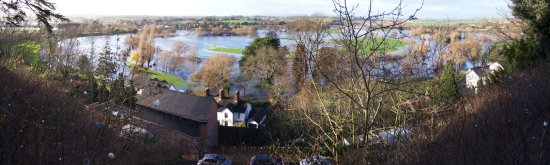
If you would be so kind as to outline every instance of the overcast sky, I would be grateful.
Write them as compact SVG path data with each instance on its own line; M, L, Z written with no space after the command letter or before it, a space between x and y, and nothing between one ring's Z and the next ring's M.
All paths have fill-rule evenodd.
M325 15L332 15L332 0L52 0L57 6L58 11L62 14L70 16L85 15L144 15L167 16L217 16L240 15L283 16L304 15L308 15L316 13L321 13ZM500 18L501 10L508 11L507 5L510 0L425 0L423 8L417 15L420 18ZM398 0L374 0L373 8L377 11L382 11L387 10L395 6ZM404 0L406 7L407 15L417 8L421 6L422 0ZM360 11L364 11L368 6L368 0L348 0L348 4L359 4Z

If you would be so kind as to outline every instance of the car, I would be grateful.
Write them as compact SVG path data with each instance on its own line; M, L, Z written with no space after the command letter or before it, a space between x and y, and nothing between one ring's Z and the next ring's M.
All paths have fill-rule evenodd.
M231 165L231 160L227 158L227 156L220 154L205 154L202 159L198 161L197 165Z
M249 163L249 165L284 165L284 161L280 158L272 156L273 155L265 154L257 154L252 157Z
M325 157L321 156L313 156L308 158L300 160L300 165L331 165L330 161Z

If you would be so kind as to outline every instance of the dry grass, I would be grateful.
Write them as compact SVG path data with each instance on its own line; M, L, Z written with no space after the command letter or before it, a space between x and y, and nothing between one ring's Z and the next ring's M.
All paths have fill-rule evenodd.
M467 99L462 107L456 111L454 115L448 117L446 126L436 129L431 133L425 132L426 137L414 143L404 145L385 163L392 164L550 164L550 135L548 127L543 125L544 122L550 122L550 71L550 65L544 65L528 71L519 73L501 84L487 88L480 94Z
M151 164L159 163L163 164L177 162L179 158L176 150L168 146L164 146L160 143L150 143L142 141L119 138L117 130L110 127L112 123L95 124L101 121L93 117L91 113L85 109L83 99L70 92L71 86L69 81L57 81L41 78L41 74L27 70L22 67L12 70L8 70L0 63L0 149L0 164L136 164L140 163ZM111 160L107 158L107 154L111 152L115 154L115 158Z

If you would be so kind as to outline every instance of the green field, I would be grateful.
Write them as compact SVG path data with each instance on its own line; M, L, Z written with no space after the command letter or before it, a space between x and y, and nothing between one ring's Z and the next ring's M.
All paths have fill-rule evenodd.
M229 48L223 47L216 45L210 45L210 48L207 49L210 51L226 53L237 54L241 54L243 53L243 49L233 48Z
M40 47L40 43L38 42L24 42L26 43L22 43L10 46L10 48L9 48L11 52L10 54L20 55L24 59L25 63L34 67L38 67L45 66L45 64L40 60L39 55Z
M433 20L418 20L410 21L406 22L406 26L449 26L461 24L467 24L465 25L476 24L481 24L488 21L495 21L493 20L478 19L458 20L445 20L441 19L437 20L435 19Z
M223 21L219 21L217 22L226 23L237 23L241 24L246 22L247 23L256 23L256 21L252 20L221 20Z
M140 69L140 70L146 73L147 73L148 77L157 79L160 81L165 81L172 85L180 87L188 87L194 85L192 84L187 82L180 78L172 76L169 75L161 72L149 69L141 68Z
M364 46L363 47L361 50L361 52L365 53L367 52L371 52L372 49L375 49L375 46L382 44L379 48L380 49L384 49L384 47L387 51L385 52L389 52L396 51L404 47L410 45L406 43L405 42L394 39L392 39L386 38L383 42L382 38L376 38L374 42L370 40L364 40L362 44L360 44ZM333 40L333 42L336 42L336 40Z

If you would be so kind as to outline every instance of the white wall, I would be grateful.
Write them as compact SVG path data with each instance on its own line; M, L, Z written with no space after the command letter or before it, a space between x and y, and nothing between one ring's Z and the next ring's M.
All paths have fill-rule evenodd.
M473 88L477 87L478 81L479 81L479 77L475 72L471 71L466 75L466 87L469 88Z
M220 125L228 126L235 126L236 122L245 122L246 124L246 119L248 118L252 108L251 104L247 103L247 107L245 112L243 113L232 113L229 109L225 108L220 112L217 112L217 119ZM226 115L227 113L227 118L225 117ZM227 121L227 125L226 124Z
M221 111L222 112L217 112L217 119L220 125L229 126L234 126L234 114L226 108Z

